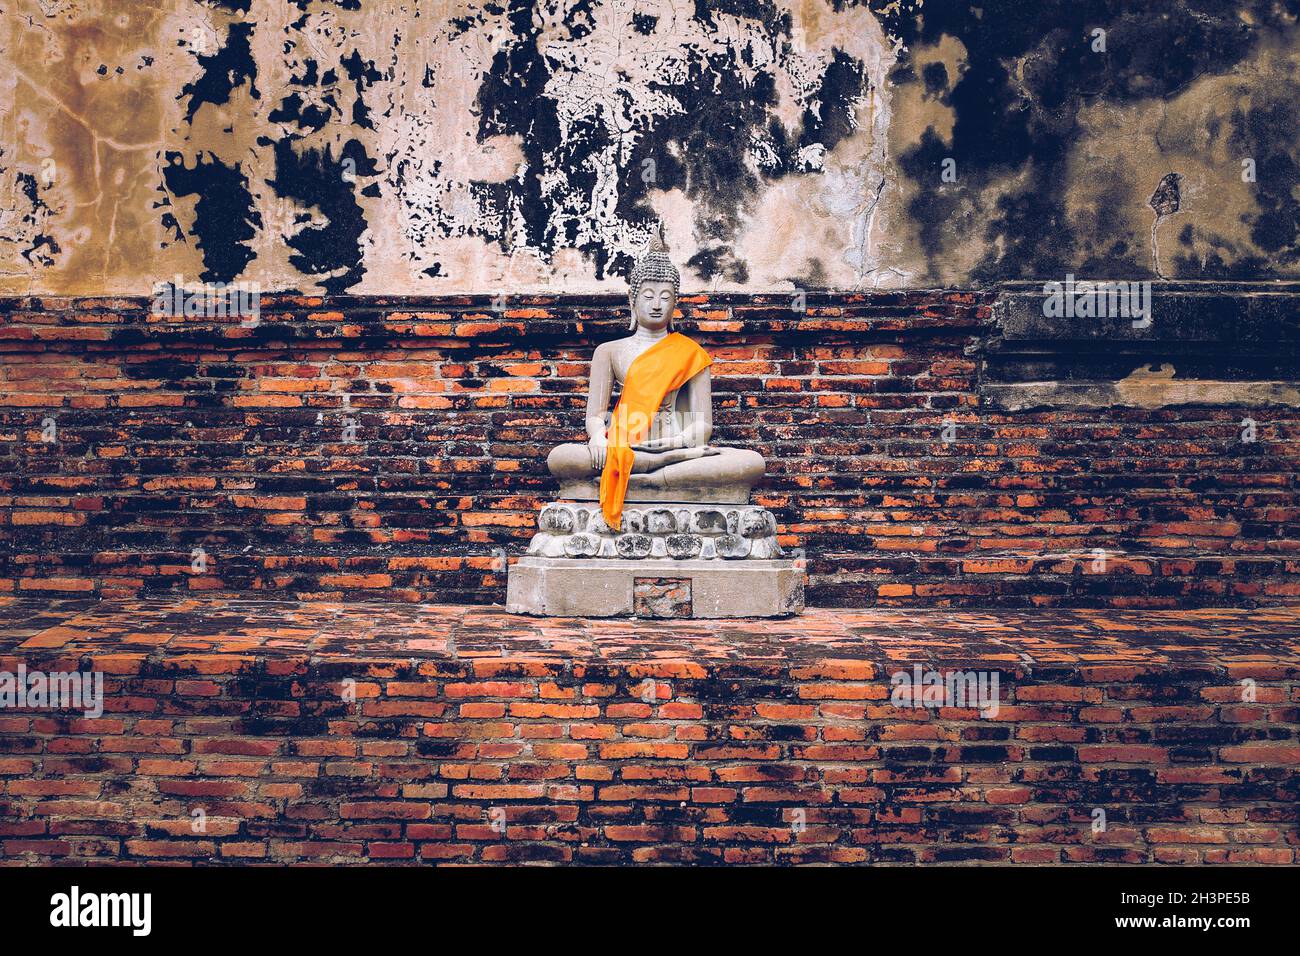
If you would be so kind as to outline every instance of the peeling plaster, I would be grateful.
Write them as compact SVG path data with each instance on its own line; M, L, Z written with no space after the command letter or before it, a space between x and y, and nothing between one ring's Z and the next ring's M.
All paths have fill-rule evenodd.
M1113 13L1104 4L1050 2L1013 11L944 2L802 0L505 0L499 5L461 0L247 1L5 0L0 102L0 293L142 293L172 275L258 282L263 288L384 293L616 291L656 217L662 217L687 291L966 285L1019 276L1085 275L1255 278L1300 275L1300 201L1294 194L1300 103L1293 81L1300 55L1295 15L1258 0L1232 12L1200 0ZM1154 215L1148 202L1161 175L1180 173L1178 215ZM1108 22L1110 60L1088 52L1086 23ZM1239 175L1243 156L1256 159L1260 180L1245 184ZM956 160L957 183L938 181L943 157Z

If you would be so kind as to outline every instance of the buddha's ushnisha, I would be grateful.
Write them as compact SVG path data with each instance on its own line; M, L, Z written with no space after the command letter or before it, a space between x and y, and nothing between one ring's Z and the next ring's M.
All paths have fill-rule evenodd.
M605 519L615 530L620 527L624 500L748 502L750 489L764 472L764 460L754 451L708 445L712 432L710 357L687 336L671 331L681 276L669 258L660 223L629 277L632 335L597 346L592 359L586 414L587 443L560 444L548 457L548 469L565 484L583 483L600 477L599 498ZM622 388L613 416L608 415L613 383Z

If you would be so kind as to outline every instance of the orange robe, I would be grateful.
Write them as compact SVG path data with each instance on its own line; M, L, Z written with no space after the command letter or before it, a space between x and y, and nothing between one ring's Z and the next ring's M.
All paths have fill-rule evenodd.
M647 434L654 416L667 394L679 388L712 363L708 354L689 337L673 332L641 353L630 365L607 435L608 443L605 463L600 482L599 500L606 521L612 529L620 530L623 506L635 455L631 445L642 440Z

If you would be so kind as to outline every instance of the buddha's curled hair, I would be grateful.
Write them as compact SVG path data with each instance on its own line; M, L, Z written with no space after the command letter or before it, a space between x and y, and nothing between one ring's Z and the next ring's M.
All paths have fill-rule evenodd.
M680 284L680 273L669 258L667 246L663 234L663 224L661 219L657 224L646 251L634 265L629 276L629 302L634 303L641 286L646 281L671 282L675 298L678 293Z

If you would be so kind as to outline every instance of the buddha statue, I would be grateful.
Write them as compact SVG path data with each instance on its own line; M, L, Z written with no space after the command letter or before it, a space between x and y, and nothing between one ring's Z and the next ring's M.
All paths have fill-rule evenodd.
M669 258L660 225L630 276L631 335L597 346L592 359L585 417L587 441L559 445L549 454L548 468L560 481L559 498L542 506L526 554L508 566L506 606L510 612L548 616L687 618L777 617L800 613L804 602L803 562L781 549L775 515L748 500L752 489L764 472L764 459L754 451L712 444L711 358L698 344L671 327L681 278ZM618 400L611 416L609 404L617 385Z
M600 501L609 527L619 529L622 502L659 501L747 504L752 486L764 475L764 458L754 451L710 444L713 427L709 355L689 338L671 329L681 277L668 255L661 224L629 276L630 335L598 346L592 357L585 423L588 442L559 445L548 456L548 469L561 482L561 498ZM620 387L620 400L611 418L610 403L614 383Z

